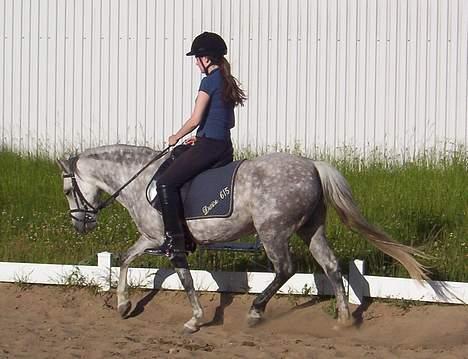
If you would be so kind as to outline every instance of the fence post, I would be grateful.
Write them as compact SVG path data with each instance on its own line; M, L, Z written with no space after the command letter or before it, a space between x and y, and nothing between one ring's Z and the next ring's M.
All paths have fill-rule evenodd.
M362 304L365 292L368 285L364 277L364 261L360 260L355 260L349 263L349 276L348 285L349 283L348 299L349 303L358 305Z
M102 276L101 277L100 282L100 286L102 291L109 291L111 288L111 258L112 256L110 252L101 252L97 254L98 258L98 267Z

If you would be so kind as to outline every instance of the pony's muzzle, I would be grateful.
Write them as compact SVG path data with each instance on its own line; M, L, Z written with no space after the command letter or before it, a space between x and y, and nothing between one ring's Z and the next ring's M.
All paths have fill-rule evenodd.
M91 231L96 228L97 224L96 219L96 215L91 213L77 212L79 213L71 213L72 221L72 223L76 231L81 234L85 234L90 232Z
M81 222L74 222L74 227L78 233L82 234L86 234L96 228L96 222L89 222L85 223Z

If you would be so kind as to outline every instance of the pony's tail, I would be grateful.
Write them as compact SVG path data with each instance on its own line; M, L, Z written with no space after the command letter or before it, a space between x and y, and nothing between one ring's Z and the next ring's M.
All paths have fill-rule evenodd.
M425 256L421 251L406 245L396 242L388 235L378 228L367 222L359 210L352 196L350 187L346 180L338 170L325 162L314 161L314 164L319 174L325 198L334 207L343 223L352 230L356 230L365 236L368 241L380 250L400 262L406 269L412 278L419 280L428 280L428 269L414 258L414 254L425 258Z

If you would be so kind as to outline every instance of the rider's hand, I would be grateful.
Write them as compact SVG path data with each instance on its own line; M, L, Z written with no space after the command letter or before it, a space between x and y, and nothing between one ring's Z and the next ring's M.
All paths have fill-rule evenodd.
M172 136L169 136L168 141L169 146L173 146L174 145L178 142L178 138L174 135L170 135Z

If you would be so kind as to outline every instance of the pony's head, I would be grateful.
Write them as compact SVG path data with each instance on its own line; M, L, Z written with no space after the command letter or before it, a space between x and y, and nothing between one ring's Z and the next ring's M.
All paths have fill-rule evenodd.
M77 170L77 165L78 157L74 157L67 160L56 160L62 171L63 181L63 191L67 199L70 208L69 212L72 220L73 225L78 232L84 234L92 230L96 227L97 216L99 209L99 205L100 189L88 181L84 180Z

